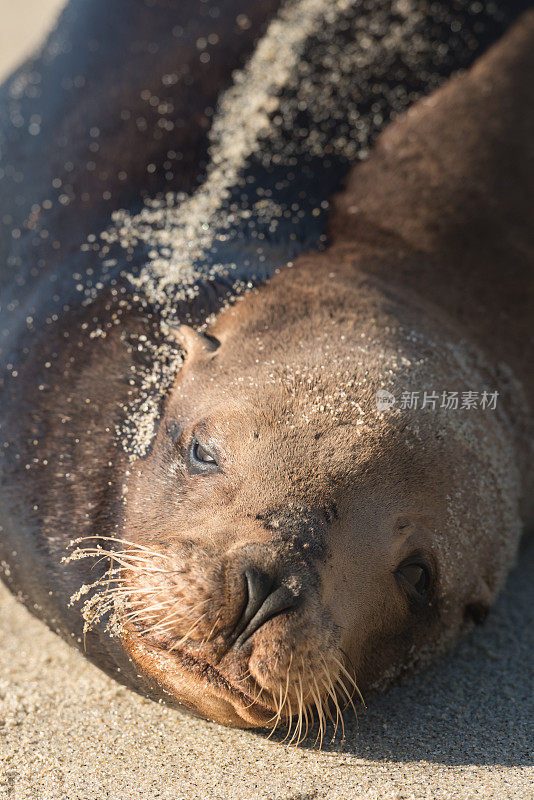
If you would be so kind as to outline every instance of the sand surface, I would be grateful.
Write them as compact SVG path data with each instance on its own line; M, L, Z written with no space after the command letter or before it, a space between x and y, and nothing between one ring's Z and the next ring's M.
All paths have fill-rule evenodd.
M533 690L534 686L534 541L521 552L520 563L487 623L462 642L454 653L406 685L380 697L368 697L368 710L361 714L358 727L347 717L347 741L324 745L322 752L312 749L313 742L295 749L261 734L231 730L185 716L145 700L114 683L41 625L0 586L0 797L38 800L97 800L221 798L315 800L369 798L384 800L491 798L531 798L534 794ZM35 45L63 0L0 0L0 80Z
M0 0L0 82L38 45L44 34L50 27L59 10L65 5L65 0Z

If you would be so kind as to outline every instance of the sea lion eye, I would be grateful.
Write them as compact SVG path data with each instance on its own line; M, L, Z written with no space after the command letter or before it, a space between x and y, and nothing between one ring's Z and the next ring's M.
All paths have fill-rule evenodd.
M191 442L190 453L190 466L192 472L204 472L218 467L219 465L216 454L211 447L200 442L196 436Z
M395 574L402 586L411 596L423 600L428 599L431 583L431 575L429 567L423 561L415 560L411 560L400 565L396 571Z

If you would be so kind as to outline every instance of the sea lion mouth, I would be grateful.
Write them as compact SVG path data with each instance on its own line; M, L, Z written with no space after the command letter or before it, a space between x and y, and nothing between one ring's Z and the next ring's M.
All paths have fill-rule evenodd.
M266 716L266 723L273 718L274 709L258 698L258 694L262 691L262 686L257 686L257 691L255 696L242 687L237 685L213 665L197 657L186 651L173 650L172 653L176 653L181 666L186 670L190 670L202 676L210 685L214 686L218 689L222 689L240 701L244 703L245 707L250 708L254 707L255 711ZM246 679L251 682L252 678Z
M224 724L240 727L269 727L277 715L274 705L269 705L265 696L260 701L259 697L263 690L260 685L246 688L242 685L238 685L239 679L233 680L214 665L188 650L184 645L173 649L149 642L134 631L123 631L122 640L123 644L136 663L150 679L155 680L165 693L171 695L177 703L202 716ZM251 684L255 681L251 677L246 679L247 683ZM211 692L206 691L207 687L212 688Z

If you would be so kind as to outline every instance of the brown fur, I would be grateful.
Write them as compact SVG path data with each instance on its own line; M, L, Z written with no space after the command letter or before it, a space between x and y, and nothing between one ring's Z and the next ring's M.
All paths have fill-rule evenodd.
M338 200L331 221L332 244L325 253L308 255L220 316L207 331L221 346L185 330L186 362L170 395L151 456L134 464L127 481L123 535L138 544L157 549L164 539L173 577L156 579L160 601L205 602L206 614L191 632L188 615L174 617L164 633L146 633L132 624L124 634L124 644L139 665L181 700L207 716L232 725L264 724L284 692L296 710L299 680L308 705L315 690L327 700L327 683L313 687L314 675L339 676L340 653L362 690L384 685L435 656L487 610L503 582L516 550L521 520L529 521L525 499L532 484L532 456L526 437L532 426L530 357L533 259L534 14L529 15L467 75L457 78L388 129L368 163L356 167ZM299 605L261 626L244 649L231 648L228 637L244 603L242 574L248 563L260 566L299 595ZM499 390L497 411L376 412L375 394L379 390ZM415 609L393 573L412 552L424 556L434 577L431 596ZM198 429L220 452L222 471L213 475L189 475L186 466L187 443ZM153 579L135 568L127 575L130 597ZM245 701L261 689L257 706Z

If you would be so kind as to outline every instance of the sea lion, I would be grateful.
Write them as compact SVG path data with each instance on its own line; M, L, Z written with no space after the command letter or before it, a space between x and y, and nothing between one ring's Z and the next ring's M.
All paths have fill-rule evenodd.
M368 162L355 168L329 216L328 248L300 256L263 285L262 281L320 236L328 208L316 199L318 174L338 180L355 144L341 116L339 141L325 162L318 157L325 130L304 125L295 142L289 134L293 98L300 113L301 92L310 92L315 114L330 83L305 60L296 71L309 79L291 84L292 69L272 80L284 102L258 106L259 123L242 133L220 120L206 186L176 205L118 215L102 259L93 254L89 276L78 277L81 300L52 313L43 328L34 323L51 297L33 312L28 339L10 330L22 352L10 369L3 402L2 553L8 585L56 631L79 644L93 661L138 690L229 725L271 726L294 717L293 738L302 737L314 708L322 731L326 713L339 712L339 698L387 684L428 661L486 614L515 554L531 478L527 435L532 422L526 352L517 342L530 341L531 240L531 103L533 20L529 15L467 75L456 79L391 127ZM253 99L272 40L270 27L226 102ZM303 47L283 31L309 3L295 3L274 26L280 47ZM303 195L283 171L305 146ZM400 25L388 45L407 70L413 59ZM408 394L412 406L377 409L377 393ZM248 158L244 180L233 154L221 160L221 140ZM249 277L243 297L216 314L229 291ZM378 103L364 137L369 143L385 121ZM205 273L179 251L189 235ZM472 403L456 410L441 404L454 391ZM121 244L126 247L130 277L114 263ZM346 33L350 7L341 3L339 30ZM265 129L267 109L278 121L276 136ZM61 567L68 541L81 539L71 555ZM415 408L412 395L426 392L425 408ZM150 387L165 395L161 414ZM470 318L464 309L474 296L478 304ZM99 245L92 238L76 263ZM136 272L137 258L149 258L149 267ZM498 183L504 153L507 179ZM87 598L82 619L76 600Z

